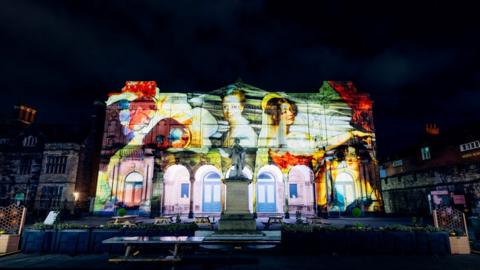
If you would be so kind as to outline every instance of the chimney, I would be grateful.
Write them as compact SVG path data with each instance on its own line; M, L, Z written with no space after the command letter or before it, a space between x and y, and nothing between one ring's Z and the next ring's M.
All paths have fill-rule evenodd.
M426 129L425 129L427 134L429 135L436 136L440 134L440 132L438 126L434 123L430 123L432 124L427 123L426 125Z
M34 109L30 107L24 105L20 105L18 106L14 106L14 115L15 119L23 123L28 125L33 123L35 119L36 113L37 111Z

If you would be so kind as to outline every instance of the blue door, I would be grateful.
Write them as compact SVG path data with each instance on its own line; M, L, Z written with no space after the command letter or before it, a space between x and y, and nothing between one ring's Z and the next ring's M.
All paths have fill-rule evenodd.
M206 175L203 181L203 212L207 212L212 213L217 212L221 212L221 178L219 174L213 172Z
M256 212L276 212L276 200L275 181L274 177L269 173L262 173L257 177L256 200Z

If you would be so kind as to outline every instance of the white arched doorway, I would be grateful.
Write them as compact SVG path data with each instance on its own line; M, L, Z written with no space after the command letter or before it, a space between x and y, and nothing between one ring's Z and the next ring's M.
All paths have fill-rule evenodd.
M221 212L222 208L221 201L221 175L215 172L209 172L203 179L202 208L203 212L217 213Z
M144 178L142 174L139 173L134 171L134 172L129 173L125 179L124 186L124 203L126 207L132 207L137 206L141 203L142 197L141 199Z
M345 208L355 200L354 180L351 174L346 172L340 172L337 176L335 180L335 184L336 200L337 204L341 211L345 211Z
M256 181L256 213L279 213L283 212L284 193L283 180L283 175L278 167L272 165L268 165L261 168L258 173Z
M194 212L201 213L220 213L222 210L222 206L224 194L224 186L222 182L222 178L220 170L212 165L204 165L199 167L195 173L195 179L193 192L194 192L193 198L194 204Z
M313 203L314 205L313 182L313 171L308 167L304 165L297 165L292 168L289 172L288 177L288 185L287 187L289 207L289 212L294 212L299 211L306 214L311 214L314 210Z
M164 213L168 214L185 213L189 213L190 197L190 174L188 170L185 166L179 165L171 165L166 171L164 175Z

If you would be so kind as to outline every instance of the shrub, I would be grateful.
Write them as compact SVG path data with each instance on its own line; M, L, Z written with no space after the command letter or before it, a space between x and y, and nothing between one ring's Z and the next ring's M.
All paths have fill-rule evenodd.
M99 226L95 228L98 229L107 229L105 230L112 229L120 229L126 226L123 224L118 224L108 223L104 225L99 225Z
M291 233L309 233L313 231L313 226L306 224L283 224L282 227L282 231L288 232Z
M45 230L54 229L54 226L52 225L47 225L41 222L37 222L39 223L34 223L31 228L35 230Z
M355 217L360 217L362 213L361 209L357 207L356 207L352 209L352 215Z
M81 224L76 224L62 223L58 223L60 224L55 224L54 227L55 229L60 230L78 229L88 229L90 228L89 225Z
M117 215L121 217L125 216L127 212L128 211L124 208L119 208L117 212Z

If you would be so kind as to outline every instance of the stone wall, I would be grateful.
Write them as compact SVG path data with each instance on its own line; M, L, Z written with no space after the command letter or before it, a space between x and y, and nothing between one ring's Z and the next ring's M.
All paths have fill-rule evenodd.
M471 209L472 213L480 214L480 162L471 162L466 164L440 167L395 175L386 177L381 180L382 190L386 213L407 214L425 214L429 213L429 208L427 196L431 191L438 190L447 190L459 194L464 193L467 201L467 208Z
M39 209L43 208L47 206L51 207L47 204L42 204L40 199L43 186L49 186L62 187L63 192L61 197L62 205L68 205L69 207L73 207L75 200L74 195L77 178L81 146L79 144L71 143L50 143L45 145L44 156L42 167L42 173L39 180L36 204L36 208ZM46 173L46 169L48 158L51 156L66 156L67 158L65 173L58 173L52 174Z

